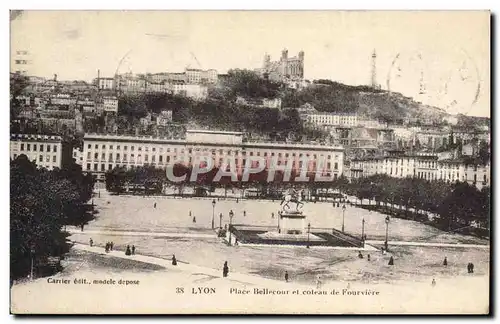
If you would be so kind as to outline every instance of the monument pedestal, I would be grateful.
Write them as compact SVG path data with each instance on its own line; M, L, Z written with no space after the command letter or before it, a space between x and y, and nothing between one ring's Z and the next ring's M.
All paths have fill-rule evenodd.
M302 234L306 233L306 229L305 220L306 216L301 212L283 212L278 216L280 217L279 232L282 234Z

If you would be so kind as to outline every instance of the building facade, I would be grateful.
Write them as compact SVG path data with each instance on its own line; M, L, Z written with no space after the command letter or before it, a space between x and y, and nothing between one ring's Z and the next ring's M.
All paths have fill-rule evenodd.
M10 158L14 159L23 154L31 161L35 163L38 167L42 167L51 170L55 168L62 168L70 163L72 154L70 145L68 143L64 143L61 136L38 135L12 134L10 140Z
M110 90L114 89L115 83L115 79L113 78L106 77L104 78L99 78L97 81L99 90Z
M277 165L285 167L286 163L291 163L293 170L299 171L303 168L313 172L320 167L318 160L324 161L322 168L324 176L339 177L343 173L344 149L340 146L329 146L277 143L251 142L243 141L243 134L238 132L228 132L188 130L184 141L149 137L85 134L84 138L83 159L82 166L83 170L92 172L102 179L105 172L119 165L128 168L139 166L150 165L162 168L178 163L192 166L197 157L204 156L212 159L215 166L219 167L230 160L234 161L239 174L241 174L248 158L255 157L262 157L266 162L266 168L272 167L271 160L275 158ZM303 165L305 159L309 161L307 166Z
M218 79L218 75L216 70L212 69L206 70L186 68L185 71L186 80L188 84L213 84L217 83Z
M106 112L110 112L117 113L118 111L118 99L115 97L104 97L102 98L102 102L103 110Z
M356 114L329 113L329 112L310 112L303 114L302 119L311 124L318 126L332 126L355 127L358 125L358 115Z
M430 181L441 180L451 183L456 181L465 182L475 186L480 190L483 186L490 186L490 164L484 165L472 165L467 163L462 159L453 159L439 160L437 155L396 155L384 157L363 159L355 159L351 161L349 178L352 179L371 176L377 174L384 174L393 177L400 178L413 177L425 179Z
M262 68L256 70L257 73L264 77L274 81L280 81L284 82L291 81L298 81L303 80L304 76L304 52L300 51L296 57L288 57L288 50L284 49L281 54L280 61L271 61L270 55L266 54L264 57Z

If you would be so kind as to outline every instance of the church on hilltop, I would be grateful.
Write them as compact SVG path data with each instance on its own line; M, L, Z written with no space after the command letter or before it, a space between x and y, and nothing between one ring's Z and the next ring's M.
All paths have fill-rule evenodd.
M289 82L292 81L303 81L304 75L304 52L300 51L297 56L292 57L288 57L288 50L284 49L281 53L280 61L271 61L271 55L265 54L262 68L256 69L256 70L261 76L270 80L273 81Z

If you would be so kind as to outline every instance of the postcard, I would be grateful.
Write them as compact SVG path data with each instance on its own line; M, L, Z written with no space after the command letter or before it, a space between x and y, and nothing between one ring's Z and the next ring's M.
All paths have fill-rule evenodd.
M11 10L10 15L10 313L15 314L490 314L490 204L491 194L490 11L51 11Z

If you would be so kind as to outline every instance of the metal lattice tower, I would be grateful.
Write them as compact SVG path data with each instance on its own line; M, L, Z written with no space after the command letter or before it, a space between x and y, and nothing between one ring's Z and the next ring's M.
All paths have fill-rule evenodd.
M371 87L376 88L378 88L377 78L376 71L376 57L377 57L375 49L374 50L371 56L372 60L371 61Z

